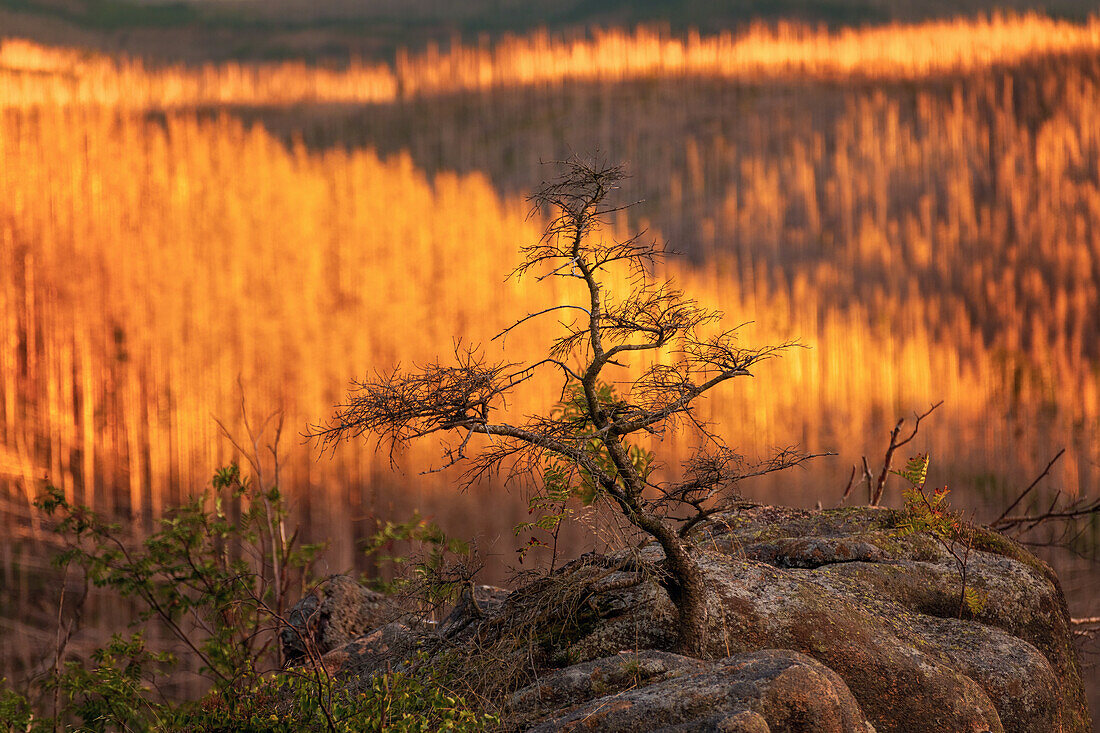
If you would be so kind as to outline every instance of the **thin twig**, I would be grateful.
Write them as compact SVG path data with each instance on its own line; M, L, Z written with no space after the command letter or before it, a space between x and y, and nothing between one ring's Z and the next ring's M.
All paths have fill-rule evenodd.
M850 476L840 502L841 506L846 502L854 486L854 481L856 473L856 466L853 464Z
M575 309L580 310L586 314L591 315L589 310L581 306L570 304L562 304L545 309L528 315L520 319L494 336L489 340L494 341L502 337L525 322L541 315L558 310L565 309Z
M994 521L990 523L990 526L996 526L1008 517L1010 513L1037 485L1050 471L1053 466L1061 457L1065 453L1066 449L1062 448L1050 461L1043 470Z

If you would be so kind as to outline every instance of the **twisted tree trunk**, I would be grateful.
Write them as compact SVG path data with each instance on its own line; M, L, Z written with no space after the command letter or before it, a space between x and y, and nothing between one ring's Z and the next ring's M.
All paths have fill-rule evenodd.
M698 658L706 657L709 624L708 593L704 572L690 552L687 543L674 529L658 518L643 516L638 518L637 525L656 539L664 551L668 565L669 576L663 583L679 612L678 639L674 650L678 653Z

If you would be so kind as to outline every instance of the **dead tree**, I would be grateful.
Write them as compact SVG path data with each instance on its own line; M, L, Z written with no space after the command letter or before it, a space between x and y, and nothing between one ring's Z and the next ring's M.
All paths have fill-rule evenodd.
M668 283L654 281L653 266L667 254L663 247L636 235L619 242L606 232L607 217L622 208L607 201L625 177L622 168L573 159L559 163L561 176L543 184L531 198L534 212L549 219L540 242L520 250L524 258L513 274L518 277L567 278L582 282L585 298L524 316L497 337L530 320L548 314L573 316L559 319L564 332L551 344L547 358L527 365L488 362L478 350L457 348L454 364L435 363L408 370L397 369L357 383L329 423L313 427L310 434L324 448L356 436L373 435L393 450L415 439L442 432L458 436L444 448L447 466L464 463L467 483L501 470L510 475L549 459L571 466L575 479L594 487L596 498L613 504L627 521L659 542L665 556L660 576L680 614L678 650L695 656L704 653L708 624L708 589L700 567L690 551L687 531L718 509L720 499L739 479L799 464L810 457L789 449L761 464L748 464L725 446L693 410L695 399L734 377L750 376L752 367L793 345L789 343L752 349L738 345L736 329L721 329L719 312L704 307ZM654 483L647 468L638 464L629 439L639 433L657 434L684 423L699 432L702 448L687 465L682 483ZM541 369L554 369L563 377L563 395L570 394L577 409L530 417L516 425L498 418L507 395ZM607 372L644 353L665 354L628 385L622 398L607 399ZM627 268L632 286L623 298L609 292L609 274L616 268ZM470 440L479 433L488 436L474 452Z

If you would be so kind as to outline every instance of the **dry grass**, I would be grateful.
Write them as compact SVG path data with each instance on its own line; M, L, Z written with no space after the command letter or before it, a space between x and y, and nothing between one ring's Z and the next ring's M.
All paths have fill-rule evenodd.
M404 156L384 162L369 152L311 154L226 118L211 123L174 115L163 125L105 111L45 111L0 116L0 156L9 163L0 179L0 299L8 344L0 356L3 444L27 476L43 472L85 501L139 514L157 511L227 458L211 417L235 415L238 374L257 413L284 408L289 426L326 416L350 377L398 362L421 361L448 349L453 336L484 342L514 315L531 312L568 294L502 282L519 244L537 240L537 222L526 221L523 201L501 199L481 176L426 178ZM709 402L711 413L741 447L751 450L800 439L809 448L864 445L874 415L946 398L956 425L970 425L975 435L948 437L972 450L986 450L1007 429L981 419L1002 400L1002 367L969 326L945 338L918 313L884 330L862 306L839 308L817 298L810 273L787 288L777 287L764 264L730 259L703 273L675 272L689 291L736 314L751 314L757 320L746 336L757 344L797 336L814 347L769 365L756 381L733 387ZM386 458L349 450L332 463L313 464L302 447L292 456L293 484L344 497L386 468ZM551 335L545 324L508 337L509 352L529 358L540 355ZM1058 399L1078 415L1099 415L1095 382L1084 380ZM513 408L520 412L547 408L557 391L546 381ZM1023 394L1021 410L1039 409L1038 395ZM670 458L685 457L673 444Z

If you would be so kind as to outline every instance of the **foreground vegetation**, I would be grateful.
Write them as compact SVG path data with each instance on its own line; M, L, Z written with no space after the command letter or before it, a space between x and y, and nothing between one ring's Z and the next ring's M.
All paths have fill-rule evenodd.
M457 577L439 561L442 554L467 552L423 520L381 526L366 549L391 549L395 540L421 542L427 550L404 577L385 585L413 592L390 600L413 647L399 647L384 668L375 661L371 676L355 677L338 658L322 657L307 628L285 607L314 584L314 570L322 548L298 543L298 530L287 525L286 501L278 488L244 476L234 463L217 472L208 491L169 511L152 534L140 541L84 506L70 504L56 487L48 487L35 504L67 548L53 559L56 566L70 572L57 593L56 640L40 673L15 685L0 679L0 729L13 733L42 733L69 730L105 733L171 731L286 733L305 730L338 733L378 732L479 731L499 729L508 695L540 672L557 646L556 668L570 655L569 640L592 631L594 596L657 581L677 600L680 570L632 552L582 557L563 575L533 574L532 582L510 596L508 609L460 641L473 616L440 627L440 635L417 633L417 599L427 608L452 607L473 576ZM921 568L909 582L928 583L929 542L937 542L954 561L958 577L938 578L931 597L941 596L959 620L981 618L987 606L1010 602L989 589L988 578L973 586L971 551L996 548L1035 567L1040 577L1050 579L1048 568L989 528L977 529L947 504L946 490L926 491L928 456L917 456L896 474L910 484L904 511L855 510L884 522L889 532L876 531L877 541L892 543L919 532ZM605 472L616 463L607 445L581 440L584 470L570 471L552 456L543 465L541 499L573 517L579 499L595 504L623 492ZM115 635L85 656L68 647L81 628L91 587L110 597L113 624L123 621L117 609L131 607L136 615L128 633ZM667 488L655 503L625 494L645 521L665 522L660 503L692 504L688 491L711 499L740 476ZM166 685L181 666L204 681L199 699L172 696ZM574 397L552 418L585 434L594 427ZM805 523L847 516L848 510L814 513L743 504L740 509L760 509ZM305 658L287 663L278 641L294 634ZM636 677L633 688L654 675L626 657L621 672ZM598 389L601 411L619 406L609 389ZM683 637L692 633L690 612L673 623ZM710 659L722 646L713 639L696 655ZM146 639L166 632L176 653ZM626 586L602 582L616 572L633 577ZM544 525L540 519L528 528L557 534L556 522ZM683 539L693 558L709 551ZM655 628L644 628L645 643L653 643ZM1060 661L1077 668L1071 652ZM622 644L614 632L604 643ZM552 695L551 711L564 704ZM1052 613L1066 613L1060 601ZM983 622L1004 623L1002 615Z
M361 685L337 684L314 650L304 665L285 671L278 636L288 625L290 600L298 600L316 581L312 571L321 546L301 545L297 529L286 527L287 509L280 489L243 477L235 464L216 473L209 491L169 510L155 531L139 542L117 524L109 523L86 506L69 504L62 491L51 486L35 503L67 546L52 561L77 579L74 598L63 583L57 610L57 642L42 674L23 681L20 689L0 685L0 730L23 733L65 730L94 731L237 731L256 733L395 731L482 730L496 719L472 707L430 668L379 675ZM73 654L68 643L80 629L90 588L110 595L115 606L132 607L141 630L116 635L85 658ZM205 680L207 689L198 701L172 699L161 688L179 662L177 655L148 645L144 630L166 632L190 669ZM408 531L424 525L414 521L395 532L391 524L380 535L376 550L397 538L426 537ZM304 649L316 649L308 638L299 634ZM447 540L433 533L436 544Z

